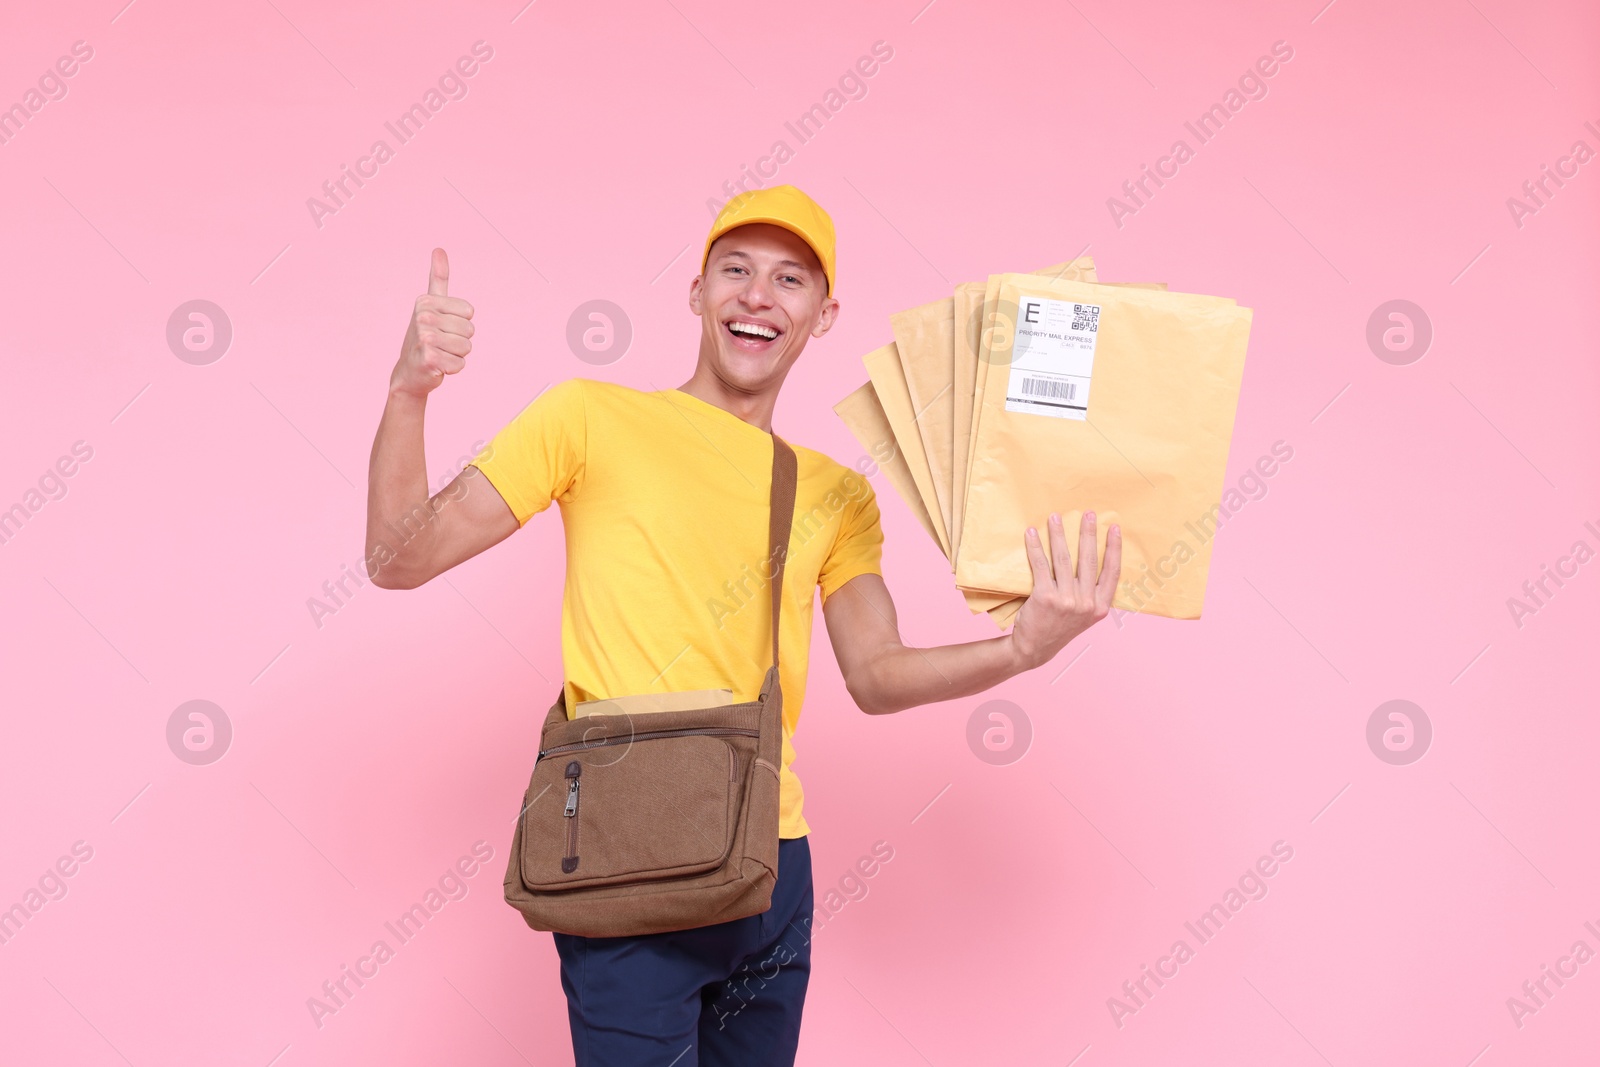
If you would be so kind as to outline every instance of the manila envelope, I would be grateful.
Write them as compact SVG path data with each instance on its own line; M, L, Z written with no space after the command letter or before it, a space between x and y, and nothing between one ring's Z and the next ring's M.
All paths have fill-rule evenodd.
M954 420L952 450L952 568L959 552L967 487L967 472L971 454L971 435L977 407L977 390L983 386L978 372L982 340L993 303L993 294L988 292L989 282L958 284L953 297L954 313ZM1044 276L1094 282L1098 276L1091 256L1080 256L1071 261L1033 272Z
M890 423L898 449L905 457L924 508L933 520L935 538L948 559L951 549L948 536L941 521L938 498L933 486L933 477L922 438L916 427L916 413L895 343L891 342L867 354L863 359L872 384Z
M955 375L956 335L958 320L955 314L955 299L950 297L891 315L891 325L915 415L916 425L930 464L933 487L948 539L954 546L953 448L957 432L955 397L970 395L958 392ZM1050 267L1036 273L1059 276L1071 269L1069 276L1093 280L1093 260L1087 257ZM965 375L969 386L974 374ZM970 415L970 402L965 410Z
M1015 306L1001 306L997 293L1005 275L992 275L987 283L982 283L986 295L978 297L979 302L973 313L973 322L967 340L976 354L972 360L977 378L973 392L969 452L976 441L986 377L984 370L993 357L992 351L998 337L1006 345L1014 326ZM1050 276L1058 268L1048 268L1031 274L1053 280L1078 280L1093 284L1127 288L1166 291L1168 283L1100 282L1093 278L1072 278L1072 270L1081 262L1089 262L1093 274L1092 259L1086 256L1067 265L1069 270ZM1064 525L1075 554L1077 525L1082 510L1063 515ZM1099 525L1099 559L1104 560L1104 535L1108 523L1102 521ZM964 478L959 493L964 502L960 512L964 520L967 489ZM952 536L953 549L959 557L960 530ZM1232 298L1208 298L1234 304ZM952 570L957 569L958 561L952 558ZM1008 355L997 358L1009 359Z
M1189 620L1201 614L1252 313L1226 298L1049 280L1013 273L1000 278L996 307L1016 309L1015 328L994 330L979 370L985 382L975 425L956 578L958 586L1024 594L1031 589L1031 572L1018 531L1031 524L1043 529L1049 512L1072 504L1096 510L1104 524L1117 521L1123 532L1122 578L1115 601L1117 608ZM1076 553L1076 537L1068 536L1069 551Z
M732 689L706 689L693 691L632 695L577 702L573 718L599 714L610 715L621 715L688 710L729 706L733 703Z
M972 424L972 398L974 394L985 282L957 284L953 296L954 342L953 365L953 401L954 411L951 453L952 483L952 570L958 551L963 520L966 483L966 467Z
M869 455L892 457L877 464L935 543L939 543L934 522L915 483L903 452L899 446L888 418L870 380L835 405L834 409ZM989 604L972 607L973 612L987 610L1002 630L1009 625L1024 598L1000 595L989 597ZM968 594L967 599L971 607L980 594Z
M921 507L913 505L913 512L929 515L935 539L948 558L951 551L947 536L938 522L936 495L933 490L931 469L921 436L915 426L915 414L895 342L875 350L863 358L873 389L881 405L899 452L905 459ZM986 595L982 590L963 591L972 612L987 611L1012 599L1012 595Z
M997 336L1010 328L1010 318L1000 308L991 316L983 305L974 305L971 313L972 325L969 330L974 337L978 334L978 323L987 321L988 334ZM972 611L989 610L996 601L1010 598L994 592L962 589ZM1097 285L1165 291L1168 285L1163 282L1149 283L1127 282L1089 282ZM1081 510L1063 514L1064 525L1069 537L1075 541ZM1102 521L1098 526L1098 559L1104 560L1105 533L1109 522ZM1034 273L1040 276L1051 278L1061 276L1065 268L1075 266L1068 264ZM951 533L952 551L959 551L958 530ZM975 374L980 360L973 360L970 368ZM975 292L987 283L971 283ZM954 572L957 563L952 559L951 565ZM1083 257L1078 263L1089 261L1089 257ZM1041 533L1048 538L1047 532L1041 527Z
M940 543L933 521L919 492L872 382L868 381L835 405L834 409L869 455L875 457L887 455L893 458L878 461L878 465L888 477L890 482L934 541Z
M901 367L913 408L913 418L931 469L931 479L947 540L952 527L949 449L953 434L954 405L953 400L954 367L953 298L947 298L891 315L890 320Z
M938 513L945 536L934 535L954 567L954 540L959 532L957 485L964 491L964 483L954 479L958 454L964 467L965 443L969 429L976 356L958 367L956 331L969 326L974 337L981 318L980 310L962 303L962 315L956 315L957 298L953 297L891 316L903 383L893 381L893 368L884 363L875 382L879 395L890 397L888 405L901 426L893 432L909 435L899 400L902 388L909 399L911 416L929 469L925 478L914 455L907 458L915 467L921 506L911 505L917 515ZM1017 598L974 591L963 591L971 611L988 611L1002 629L1008 626L1022 603ZM1043 276L1095 279L1093 257L1084 256L1037 271ZM980 292L986 283L973 283L971 288Z
M941 326L941 304L954 306L951 299L903 312L893 318L897 334L912 337L921 355L908 360L897 341L863 357L881 410L874 413L887 421L887 434L879 424L864 437L856 432L863 445L894 439L896 453L905 460L891 471L891 482L948 557L951 551L948 530L942 538L933 521L938 512L947 506L948 496L940 498L941 461L945 466L943 475L949 475L948 458L937 460L938 445L953 442L945 433L927 434L927 412L919 409L912 388L917 371L928 367L950 369L938 351L946 341L953 357L954 340L947 321ZM973 589L961 590L972 612L988 611L1002 629L1009 625L1024 598ZM859 390L835 409L848 422L863 423L869 416L867 397ZM1038 272L1049 277L1093 272L1092 259L1083 258ZM951 391L950 383L938 384L937 374L923 374L923 396L936 398ZM1166 283L1108 283L1164 289ZM856 409L848 414L842 405ZM1076 530L1076 512L1071 527Z

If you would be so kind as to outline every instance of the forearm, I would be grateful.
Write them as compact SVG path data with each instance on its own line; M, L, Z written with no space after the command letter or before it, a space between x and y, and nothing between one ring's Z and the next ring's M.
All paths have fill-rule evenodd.
M1120 571L1121 535L1115 524L1108 533L1105 569L1097 568L1094 514L1088 511L1080 522L1079 558L1085 563L1075 574L1058 514L1050 516L1050 553L1047 557L1036 529L1030 528L1023 535L1034 577L1034 586L1007 634L982 641L925 648L907 647L900 638L896 608L880 573L858 573L822 601L833 650L853 699L868 714L885 714L926 703L956 699L982 692L1016 675L1051 661L1072 639L1110 612Z
M863 711L872 714L888 714L923 704L954 699L983 692L1029 668L1019 656L1009 634L985 640L925 648L890 645L872 657L852 694Z
M423 430L425 398L391 390L378 428L370 457L366 541L369 574L379 585L404 588L429 578L425 566L437 522L428 494Z

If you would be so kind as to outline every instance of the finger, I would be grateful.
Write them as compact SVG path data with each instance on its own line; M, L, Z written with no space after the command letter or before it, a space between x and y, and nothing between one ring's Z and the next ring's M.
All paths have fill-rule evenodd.
M1072 562L1067 546L1067 540L1064 530L1064 522L1059 513L1052 513L1049 520L1049 533L1051 556L1056 581L1058 585L1065 583L1072 575Z
M471 341L464 336L448 333L430 333L424 337L424 344L433 350L448 353L460 357L468 355L471 349Z
M1096 518L1093 511L1086 511L1080 519L1080 537L1076 575L1079 589L1086 594L1093 589L1098 571L1096 536Z
M432 252L431 265L428 289L428 294L434 296L446 296L448 292L449 268L447 253L441 248L435 248Z
M475 328L469 319L458 315L443 314L436 313L426 313L426 317L419 317L419 324L430 328L442 333L447 333L469 338L474 334Z
M1036 529L1029 527L1025 534L1025 545L1033 577L1035 591L1052 587L1055 583L1051 571L1050 564Z
M1122 540L1120 526L1113 524L1108 532L1105 561L1099 575L1095 590L1097 607L1108 613L1113 605L1120 576Z
M438 296L429 294L418 298L416 306L418 313L425 310L440 314L453 315L468 319L473 318L474 308L467 300L458 297Z
M440 352L435 358L434 366L446 374L456 374L466 365L463 357L444 352Z

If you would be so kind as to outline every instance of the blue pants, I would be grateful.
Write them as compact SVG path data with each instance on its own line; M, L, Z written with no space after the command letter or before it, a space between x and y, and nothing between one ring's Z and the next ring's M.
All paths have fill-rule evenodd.
M778 877L769 911L757 915L687 930L632 937L595 938L557 933L553 935L561 963L561 980L567 999L576 1067L744 1067L748 1065L793 1065L797 1047L803 1004L809 978L813 890L809 841L801 837L780 840Z

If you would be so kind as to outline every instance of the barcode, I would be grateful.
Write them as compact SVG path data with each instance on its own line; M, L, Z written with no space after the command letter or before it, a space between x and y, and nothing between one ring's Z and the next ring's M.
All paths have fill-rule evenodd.
M1099 306L1073 304L1074 314L1072 330L1096 332L1098 323Z
M1077 383L1025 377L1021 381L1021 391L1025 396L1030 395L1046 396L1066 400L1075 400Z

